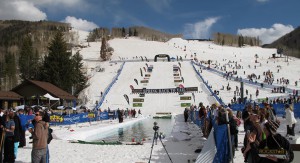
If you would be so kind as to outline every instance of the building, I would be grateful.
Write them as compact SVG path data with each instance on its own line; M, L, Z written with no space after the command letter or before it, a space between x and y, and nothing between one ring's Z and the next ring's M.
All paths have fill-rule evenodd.
M0 108L6 109L13 108L16 106L20 105L22 103L23 99L24 98L20 95L14 92L10 91L0 91Z
M22 83L11 90L12 91L22 96L24 101L24 102L21 104L30 106L35 105L40 105L50 107L55 107L60 105L67 106L73 106L76 101L76 97L63 90L56 86L48 82L39 81L33 80L26 80L22 82Z

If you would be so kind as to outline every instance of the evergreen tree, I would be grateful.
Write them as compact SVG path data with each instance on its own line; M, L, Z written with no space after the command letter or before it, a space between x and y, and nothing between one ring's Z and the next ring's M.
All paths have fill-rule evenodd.
M42 68L42 72L41 76L43 81L46 81L51 83L70 93L71 93L72 87L74 83L74 78L73 63L71 59L71 52L68 51L66 42L63 38L63 33L60 31L58 31L51 42L48 48L49 53L46 57L45 55L44 63Z
M106 38L104 37L103 36L102 41L100 52L100 56L105 62L107 59L107 53Z
M133 29L129 28L129 37L133 35L132 30Z
M4 70L6 75L6 80L5 82L7 86L8 84L8 90L12 89L14 86L16 82L17 84L16 69L16 62L15 55L8 53L5 56L5 64L6 62Z
M136 29L134 29L134 34L133 34L136 38L138 35L138 33Z
M82 72L83 66L82 59L83 61L82 54L81 56L78 50L75 55L72 58L74 69L74 86L73 84L74 91L74 95L78 95L79 92L83 90L86 86L87 79L84 73Z
M38 55L34 54L33 50L32 41L30 37L28 36L26 37L25 37L21 48L20 51L19 65L20 75L21 79L33 79L36 77L34 77L37 69L38 61Z
M126 31L124 27L122 27L122 37L125 37L126 35Z

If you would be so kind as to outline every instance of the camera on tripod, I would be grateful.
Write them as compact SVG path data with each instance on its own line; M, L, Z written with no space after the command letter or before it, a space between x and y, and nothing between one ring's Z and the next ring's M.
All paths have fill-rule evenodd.
M157 122L154 122L153 130L156 132L159 130L159 126L157 126Z
M157 146L157 141L159 138L159 140L163 146L171 162L172 163L173 163L171 158L167 151L167 150L161 139L164 139L165 137L165 136L162 132L158 133L159 127L158 125L157 127L157 122L154 122L153 130L155 131L154 134L153 141L152 143L150 157L148 163L150 163L151 158L152 154L153 147L154 145L154 141Z

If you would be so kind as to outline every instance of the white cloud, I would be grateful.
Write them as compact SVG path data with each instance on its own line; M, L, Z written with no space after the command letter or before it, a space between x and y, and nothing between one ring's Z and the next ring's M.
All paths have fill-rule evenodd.
M209 38L210 34L210 30L213 24L214 24L221 18L219 17L210 17L212 18L208 18L203 21L197 22L193 24L185 24L184 29L184 34L185 38L198 38L196 39L203 38Z
M79 19L75 18L77 17L67 16L63 22L68 23L70 23L72 27L75 27L73 28L85 31L90 31L98 27L95 23L85 20L78 18Z
M268 0L255 0L258 2L266 2L270 0Z
M24 0L22 1L27 1L32 2L37 5L44 7L51 6L58 6L69 7L71 8L76 6L78 7L79 5L84 3L84 0Z
M152 7L155 11L159 13L163 13L166 8L167 10L170 6L172 0L145 0L148 4L148 6L149 4L151 8Z
M12 0L1 0L0 3L0 19L5 20L12 20L10 19L19 20L25 20L32 21L45 20L47 17L47 15L42 11L38 8L32 3L28 1Z
M237 34L245 36L255 37L259 36L260 40L262 40L262 43L265 44L271 43L284 35L294 30L294 27L291 25L275 24L270 28L254 28L238 29Z

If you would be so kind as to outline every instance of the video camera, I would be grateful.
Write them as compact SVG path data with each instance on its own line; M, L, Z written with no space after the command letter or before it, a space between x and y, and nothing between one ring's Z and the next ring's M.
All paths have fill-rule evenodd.
M156 132L159 130L159 126L157 126L157 122L154 122L153 130Z

